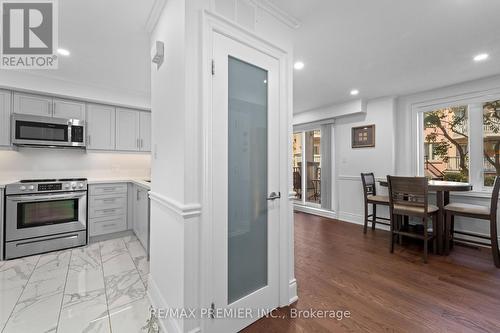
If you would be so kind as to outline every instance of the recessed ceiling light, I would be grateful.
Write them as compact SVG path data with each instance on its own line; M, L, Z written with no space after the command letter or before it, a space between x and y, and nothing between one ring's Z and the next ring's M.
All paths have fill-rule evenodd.
M489 58L489 55L486 53L481 53L483 54L479 54L474 57L473 60L477 62L483 61Z
M58 54L62 55L63 56L69 56L70 54L70 52L68 50L60 48L57 49Z
M297 61L296 63L295 61L294 67L296 70L300 70L304 68L304 66L305 66L303 62L299 61Z
M359 90L355 89L354 89L350 91L350 95L353 95L354 96L359 94Z

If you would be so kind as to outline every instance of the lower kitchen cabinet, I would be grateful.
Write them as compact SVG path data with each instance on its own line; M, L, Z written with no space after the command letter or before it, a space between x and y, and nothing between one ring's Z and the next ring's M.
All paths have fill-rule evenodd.
M3 260L4 257L3 250L4 228L4 224L3 220L4 216L4 206L3 208L4 200L4 189L2 188L0 188L0 261Z
M111 184L101 184L89 185L88 215L89 227L89 233L90 237L128 230L127 229L127 184Z
M132 229L145 250L149 253L150 212L150 200L148 194L149 188L135 184L129 183L107 183L105 184L93 184L89 185L88 194L88 206L89 236L91 237L114 233Z
M135 234L143 246L145 250L149 253L149 244L150 208L150 202L148 194L149 189L138 185L134 185L134 207L133 212L134 216L133 221L133 229Z

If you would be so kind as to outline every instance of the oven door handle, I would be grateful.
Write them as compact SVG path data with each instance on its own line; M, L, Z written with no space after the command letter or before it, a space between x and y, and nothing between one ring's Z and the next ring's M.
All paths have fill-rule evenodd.
M85 193L74 193L70 194L66 193L67 194L47 195L31 195L9 196L7 200L15 202L20 202L41 201L51 200L64 199L74 199L83 197L87 194Z

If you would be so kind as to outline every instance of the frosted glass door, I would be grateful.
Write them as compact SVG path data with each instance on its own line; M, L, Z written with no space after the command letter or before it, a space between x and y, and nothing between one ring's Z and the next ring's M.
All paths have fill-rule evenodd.
M267 285L267 188L267 71L229 56L228 65L228 139L228 285L228 303L231 303Z
M210 199L212 212L213 257L210 264L213 269L211 287L211 300L214 308L236 311L243 309L252 309L252 315L242 318L214 318L206 332L237 332L263 315L258 309L273 309L279 305L279 252L280 238L279 229L281 201L280 194L280 143L279 64L278 60L225 36L214 33L214 70L212 89L213 108L208 116L211 125L208 131L211 150L208 181L212 187Z

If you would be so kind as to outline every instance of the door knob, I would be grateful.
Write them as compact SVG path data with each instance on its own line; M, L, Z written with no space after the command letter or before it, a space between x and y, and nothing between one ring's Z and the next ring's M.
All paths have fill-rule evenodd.
M277 195L276 192L271 192L268 198L266 199L269 200L275 200L281 198L281 194L279 191Z

